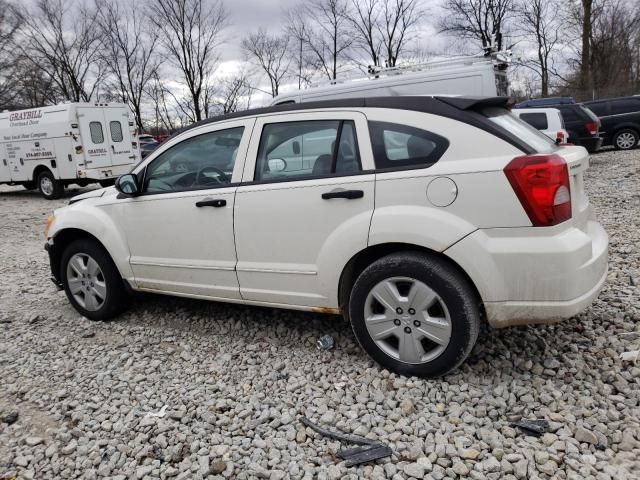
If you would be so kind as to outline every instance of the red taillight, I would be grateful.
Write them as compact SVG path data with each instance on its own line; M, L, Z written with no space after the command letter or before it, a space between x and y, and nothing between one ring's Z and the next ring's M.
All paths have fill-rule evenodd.
M76 154L81 154L83 151L83 147L81 145L77 145L76 144L75 149Z
M504 172L528 216L534 226L552 226L567 220L571 218L571 200L569 178L566 162L559 156L555 154L537 154L516 157L505 167Z
M132 142L132 145L133 149L137 149L137 142Z
M588 122L586 123L585 124L585 128L588 130L589 134L593 136L597 135L599 128L597 122Z
M556 135L556 142L559 144L564 144L566 140L565 137L564 132L560 131L558 131Z

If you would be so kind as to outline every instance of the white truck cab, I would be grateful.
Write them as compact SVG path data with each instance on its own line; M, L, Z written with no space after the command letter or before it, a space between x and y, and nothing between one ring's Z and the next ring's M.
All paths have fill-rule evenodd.
M83 186L96 181L103 185L112 184L117 177L128 172L140 159L139 148L134 136L133 123L129 121L129 109L125 104L114 104L67 103L58 105L11 112L0 113L0 184L21 185L28 189L38 188L46 199L58 198L63 192L65 186L73 183Z

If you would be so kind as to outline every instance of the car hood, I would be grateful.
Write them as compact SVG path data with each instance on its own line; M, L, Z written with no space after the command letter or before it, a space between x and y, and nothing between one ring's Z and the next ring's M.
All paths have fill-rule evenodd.
M100 198L104 196L111 196L116 192L115 187L111 186L106 188L98 189L77 195L71 198L69 202L69 205L76 203L83 200L95 198Z

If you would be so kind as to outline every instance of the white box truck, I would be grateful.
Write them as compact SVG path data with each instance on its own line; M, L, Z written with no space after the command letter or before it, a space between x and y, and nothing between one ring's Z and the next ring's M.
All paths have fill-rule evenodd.
M129 119L129 108L124 104L115 104L68 103L59 105L0 113L0 184L21 185L28 189L38 189L46 199L53 199L62 195L65 186L76 183L81 186L97 182L104 186L112 184L117 177L130 171L132 167L140 161L140 153L132 123Z
M335 99L359 97L441 95L490 96L508 96L507 69L511 61L511 51L504 51L481 56L458 57L413 65L371 69L368 75L335 80L323 85L314 86L306 89L283 93L272 100L271 105L276 105Z

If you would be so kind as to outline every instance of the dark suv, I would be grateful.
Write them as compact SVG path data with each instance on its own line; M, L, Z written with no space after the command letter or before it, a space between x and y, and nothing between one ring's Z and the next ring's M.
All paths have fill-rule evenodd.
M553 97L553 98L530 100L516 104L515 108L556 108L561 112L568 135L568 143L584 146L591 153L597 151L602 144L602 139L599 132L600 124L600 120L590 109L579 103L566 103L573 100L569 97ZM547 102L550 100L555 100L560 103L551 102Z
M621 149L625 150L635 148L638 144L640 137L640 96L631 96L627 97L623 97L603 99L584 103L599 117L602 126L603 142L604 145L612 145L617 149Z

